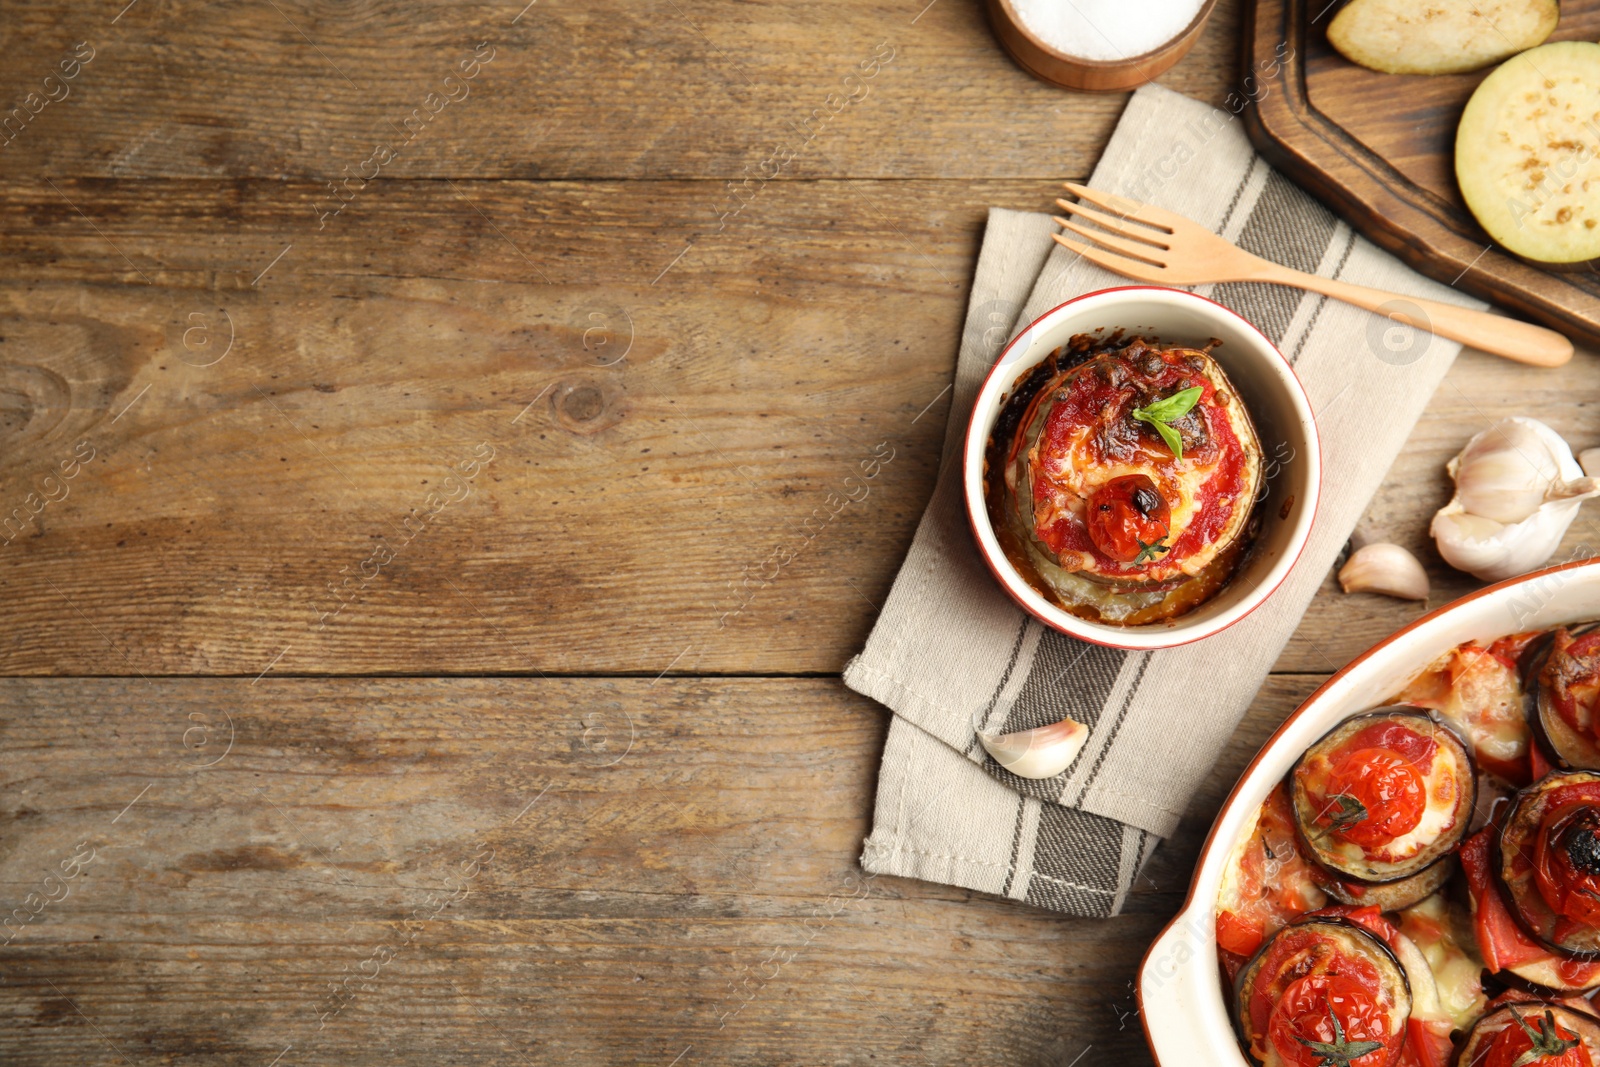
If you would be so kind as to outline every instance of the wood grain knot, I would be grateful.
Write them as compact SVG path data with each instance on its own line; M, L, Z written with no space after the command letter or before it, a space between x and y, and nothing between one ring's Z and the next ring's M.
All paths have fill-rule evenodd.
M570 432L587 435L597 433L617 425L624 415L624 395L620 382L609 379L576 378L561 382L552 393L552 408L557 423Z
M43 440L61 423L70 407L71 391L69 383L56 371L42 367L23 364L0 365L0 443L10 449Z

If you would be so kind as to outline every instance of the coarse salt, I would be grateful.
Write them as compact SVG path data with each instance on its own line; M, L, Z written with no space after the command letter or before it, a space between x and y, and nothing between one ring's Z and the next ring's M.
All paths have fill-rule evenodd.
M1146 54L1178 36L1195 19L1205 0L1011 0L1022 24L1048 46L1069 55L1095 61L1118 61Z

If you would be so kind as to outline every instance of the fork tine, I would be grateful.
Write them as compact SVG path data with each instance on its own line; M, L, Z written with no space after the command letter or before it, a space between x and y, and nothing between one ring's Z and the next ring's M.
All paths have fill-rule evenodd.
M1090 208L1081 203L1058 198L1055 202L1064 210L1091 220L1112 233L1138 241L1147 243L1155 249L1170 250L1170 246L1158 240L1159 233L1151 231L1139 224L1130 225L1122 218Z
M1120 275L1137 280L1159 283L1163 281L1162 269L1106 251L1078 243L1059 234L1051 234L1055 241L1093 263Z
M1172 216L1158 208L1105 194L1078 183L1066 182L1064 186L1080 198L1125 218L1136 221L1168 233L1173 232Z
M1156 257L1160 249L1137 241L1127 240L1115 235L1080 225L1067 218L1053 217L1056 223L1088 239L1101 247L1128 257L1146 262L1155 267L1165 269L1166 263Z

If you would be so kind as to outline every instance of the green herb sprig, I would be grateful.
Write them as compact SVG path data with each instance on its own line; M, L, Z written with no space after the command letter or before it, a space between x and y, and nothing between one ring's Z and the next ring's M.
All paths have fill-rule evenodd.
M1352 1061L1384 1047L1381 1041L1347 1041L1341 1022L1328 1004L1328 1015L1334 1029L1334 1040L1330 1042L1314 1041L1297 1036L1296 1040L1307 1047L1321 1059L1322 1067L1352 1067Z
M1339 809L1330 815L1330 820L1335 829L1344 830L1363 822L1369 817L1369 812L1361 800L1347 794L1338 794L1329 798Z
M1141 540L1136 540L1139 547L1139 553L1133 562L1137 565L1149 560L1154 560L1158 554L1169 552L1170 546L1164 544L1165 535L1151 543L1147 543Z
M1538 1020L1539 1028L1537 1033L1512 1006L1511 1014L1523 1031L1532 1041L1532 1047L1521 1055L1514 1063L1514 1067L1528 1067L1550 1057L1556 1057L1577 1046L1579 1042L1577 1038L1566 1039L1558 1036L1553 1012L1547 1009L1542 1019Z
M1135 407L1131 413L1133 418L1152 425L1172 452L1175 459L1180 460L1184 457L1181 435L1169 424L1190 412L1203 392L1203 387L1194 385L1152 403L1145 407Z

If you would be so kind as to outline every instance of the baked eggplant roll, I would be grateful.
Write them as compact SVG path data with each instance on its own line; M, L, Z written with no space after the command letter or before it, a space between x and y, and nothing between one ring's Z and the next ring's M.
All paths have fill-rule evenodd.
M1358 1067L1389 1067L1396 1062L1405 1041L1412 1002L1405 971L1391 950L1378 938L1359 924L1343 918L1309 917L1281 929L1241 970L1235 986L1235 1019L1244 1049L1258 1065L1306 1067L1331 1062Z
M1566 1005L1533 1001L1507 1004L1481 1017L1466 1034L1453 1061L1454 1067L1593 1067L1600 1056L1600 1020Z
M1290 773L1289 783L1297 830L1307 855L1332 875L1327 887L1331 894L1350 903L1374 903L1386 909L1402 908L1434 892L1451 873L1445 862L1467 833L1476 796L1476 776L1466 744L1452 728L1428 713L1408 708L1386 708L1348 719L1310 747Z
M1537 941L1563 954L1584 959L1600 959L1600 773L1581 771L1551 774L1519 792L1500 829L1495 867L1514 916Z
M1154 345L1141 338L1110 343L1079 337L1020 380L1002 409L987 448L986 490L991 522L1009 559L1033 586L1074 614L1111 624L1138 625L1176 616L1211 597L1231 577L1247 548L1262 466L1262 449L1249 413L1219 365L1205 350Z
M1533 650L1527 687L1528 717L1552 762L1560 768L1600 770L1600 724L1596 717L1596 703L1600 696L1600 626L1590 624L1575 629L1559 628L1540 640Z

